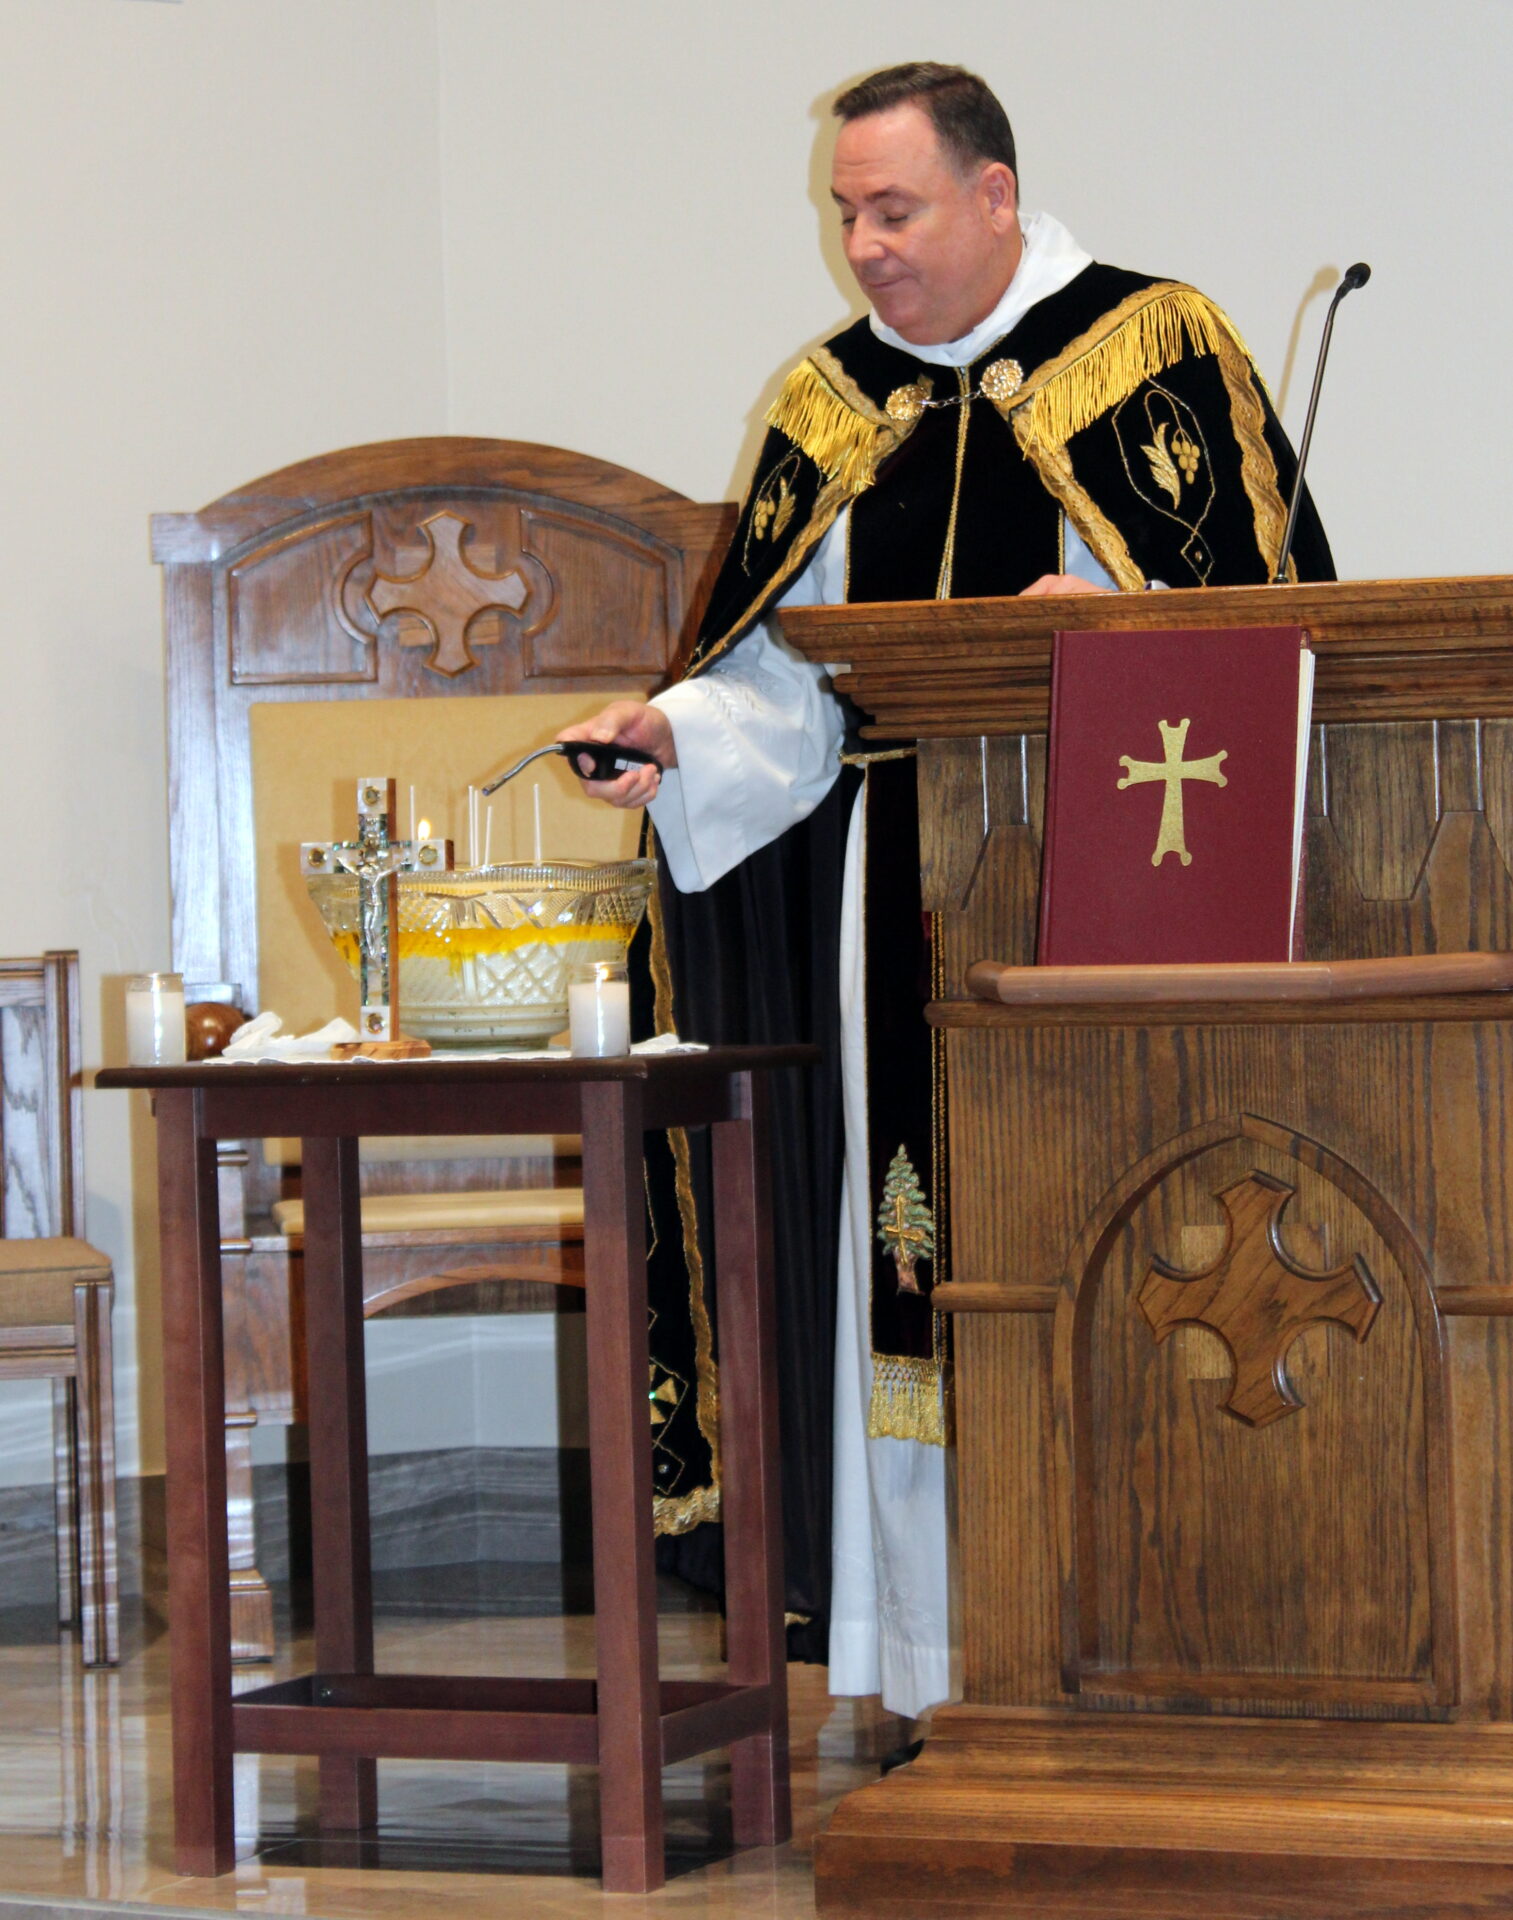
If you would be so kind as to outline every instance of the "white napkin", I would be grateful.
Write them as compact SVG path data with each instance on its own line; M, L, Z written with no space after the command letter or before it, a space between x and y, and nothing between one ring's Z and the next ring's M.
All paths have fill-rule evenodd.
M232 1063L287 1062L324 1058L335 1044L358 1040L359 1034L348 1022L337 1017L316 1031L302 1036L287 1036L282 1033L283 1020L276 1012L264 1011L237 1029L219 1058ZM675 1032L662 1034L632 1045L630 1052L635 1055L693 1054L709 1050L706 1044L681 1040ZM556 1047L532 1051L508 1050L483 1053L470 1050L454 1057L462 1059L495 1059L516 1061L571 1058L568 1048Z
M484 1051L471 1048L450 1057L463 1061L491 1061L522 1062L542 1060L566 1060L573 1057L569 1048L554 1046L535 1050L507 1049ZM707 1044L681 1040L676 1033L667 1033L633 1044L630 1049L631 1055L661 1055L702 1053L709 1050Z
M219 1057L230 1062L294 1061L325 1057L335 1044L356 1041L359 1037L356 1029L343 1019L334 1019L318 1030L302 1036L283 1035L283 1018L275 1012L265 1010L237 1029Z

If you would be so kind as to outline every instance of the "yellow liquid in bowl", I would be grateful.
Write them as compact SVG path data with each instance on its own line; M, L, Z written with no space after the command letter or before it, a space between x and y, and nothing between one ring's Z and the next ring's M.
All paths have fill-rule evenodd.
M533 946L614 945L623 951L634 931L630 925L608 923L595 925L569 925L541 928L462 927L433 930L399 930L397 955L400 960L445 960L458 969L468 962L501 957ZM360 943L355 931L333 933L333 941L345 961L356 972L360 962Z

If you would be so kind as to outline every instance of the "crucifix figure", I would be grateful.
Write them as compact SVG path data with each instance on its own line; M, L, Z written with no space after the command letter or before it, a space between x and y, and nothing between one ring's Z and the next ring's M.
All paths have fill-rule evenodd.
M304 873L352 872L359 887L360 1029L364 1042L390 1042L398 1039L398 874L416 867L450 867L450 848L446 842L430 840L415 844L395 838L396 782L382 775L357 781L358 832L355 841L344 843L303 843L300 862Z
M1119 758L1127 773L1117 784L1119 790L1157 780L1166 782L1156 846L1152 856L1152 865L1159 865L1168 852L1174 852L1183 866L1191 865L1191 856L1185 844L1182 781L1198 780L1224 787L1228 783L1220 768L1227 755L1226 749L1200 760L1185 762L1182 758L1190 720L1186 717L1174 726L1163 719L1158 722L1164 750L1163 762L1138 761L1126 755Z

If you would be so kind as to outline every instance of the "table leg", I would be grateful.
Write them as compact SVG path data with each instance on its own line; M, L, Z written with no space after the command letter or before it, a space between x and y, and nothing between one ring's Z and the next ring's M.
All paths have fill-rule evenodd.
M212 1877L230 1870L235 1860L224 1420L224 1369L215 1142L198 1138L199 1092L175 1087L156 1095L164 1368L169 1618L176 1870L185 1876Z
M607 1892L643 1892L659 1887L665 1879L656 1605L652 1527L653 1487L648 1399L648 1338L641 1086L632 1080L584 1083L582 1113L588 1379L598 1690L598 1716L603 1885Z
M358 1153L355 1137L314 1137L303 1140L302 1181L305 1204L304 1264L316 1669L319 1674L373 1672L373 1640ZM319 1760L319 1822L322 1828L350 1831L373 1827L377 1819L376 1761L329 1755Z
M739 1845L776 1845L791 1835L778 1415L765 1078L747 1073L736 1077L742 1117L712 1126L720 1348L722 1507L725 1545L727 1642L730 1681L771 1688L771 1730L734 1743L731 1752L734 1838Z

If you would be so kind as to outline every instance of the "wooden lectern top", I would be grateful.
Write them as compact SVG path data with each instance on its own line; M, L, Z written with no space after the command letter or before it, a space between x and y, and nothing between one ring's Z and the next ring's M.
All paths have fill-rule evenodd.
M874 718L862 733L871 738L933 738L1047 730L1051 653L1056 631L1300 625L1318 655L1313 715L1322 722L1513 716L1513 576L1486 577L1317 583L1296 586L1180 589L1146 594L1082 594L994 599L883 603L785 609L780 616L785 637L811 661L847 663L834 684Z

